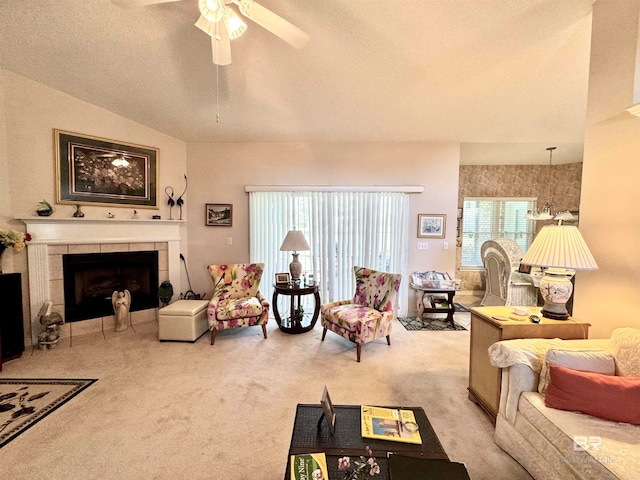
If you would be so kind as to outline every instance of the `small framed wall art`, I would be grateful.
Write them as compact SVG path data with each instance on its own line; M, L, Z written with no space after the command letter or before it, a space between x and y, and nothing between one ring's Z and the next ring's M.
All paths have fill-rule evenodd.
M59 130L54 130L56 182L57 203L67 204L135 206L141 208L157 208L158 148L149 147Z
M205 226L232 226L232 204L206 204L205 211Z
M446 214L418 214L418 230L417 234L418 238L445 238L446 222Z

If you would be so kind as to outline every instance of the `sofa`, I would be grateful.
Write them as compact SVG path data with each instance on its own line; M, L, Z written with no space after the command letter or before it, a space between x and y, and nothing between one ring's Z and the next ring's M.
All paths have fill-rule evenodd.
M497 342L490 347L488 352L492 365L502 369L502 380L499 410L496 421L495 442L518 462L536 479L640 479L640 359L640 330L633 328L620 328L613 331L610 339L561 340L557 339L522 339ZM618 388L618 384L631 385L627 387ZM579 383L563 383L568 379Z

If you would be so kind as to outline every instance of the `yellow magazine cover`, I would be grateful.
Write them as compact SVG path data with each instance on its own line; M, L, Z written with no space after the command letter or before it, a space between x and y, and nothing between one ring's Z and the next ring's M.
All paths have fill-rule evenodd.
M422 442L413 411L361 405L361 423L362 437L387 440L407 443L422 444Z
M290 462L290 476L292 480L329 480L326 458L325 453L313 453L311 454L307 454L291 455Z

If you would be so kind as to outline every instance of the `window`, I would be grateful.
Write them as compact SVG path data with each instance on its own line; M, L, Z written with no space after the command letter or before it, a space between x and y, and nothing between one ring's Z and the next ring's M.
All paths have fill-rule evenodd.
M289 229L297 229L303 232L310 246L310 251L298 253L303 272L313 273L323 303L351 298L354 292L353 266L357 265L390 272L401 273L406 279L407 259L409 194L396 192L366 192L324 191L314 192L292 191L273 192L269 191L250 191L250 258L252 262L265 262L265 268L260 289L267 298L271 297L273 281L276 273L288 272L292 257L290 252L280 252L279 248ZM401 290L406 291L407 282L401 282ZM401 293L398 300L407 297Z
M524 218L527 211L536 209L536 200L531 198L465 198L463 206L462 242L461 268L482 268L483 264L480 254L481 245L487 240L499 238L509 238L517 242L525 252L530 245L535 232L535 221Z

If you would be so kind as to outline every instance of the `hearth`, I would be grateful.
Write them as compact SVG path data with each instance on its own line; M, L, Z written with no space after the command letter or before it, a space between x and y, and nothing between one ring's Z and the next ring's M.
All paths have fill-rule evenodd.
M114 314L111 298L114 291L130 290L132 298L130 311L137 311L158 307L158 251L138 251L134 252L123 252L80 254L63 254L64 299L65 303L65 321L71 322L107 316Z

